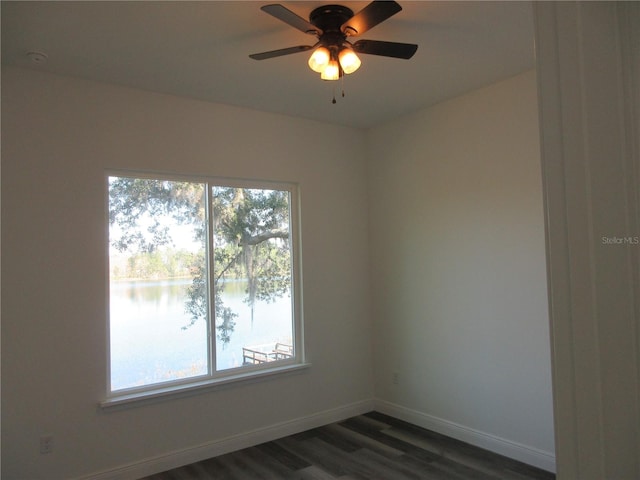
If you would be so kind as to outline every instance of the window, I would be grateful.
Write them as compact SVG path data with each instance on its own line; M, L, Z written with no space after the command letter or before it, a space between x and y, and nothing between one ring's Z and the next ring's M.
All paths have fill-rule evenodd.
M302 364L298 269L297 212L296 190L292 185L258 182L180 179L121 175L109 175L108 180L109 238L109 275L110 391L112 396L157 390L169 386L207 384L241 375L270 372L277 368Z

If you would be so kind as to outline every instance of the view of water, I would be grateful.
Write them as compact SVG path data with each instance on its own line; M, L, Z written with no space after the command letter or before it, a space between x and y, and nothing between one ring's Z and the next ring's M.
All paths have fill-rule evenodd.
M160 281L127 281L111 282L110 298L111 364L111 389L115 390L207 374L208 338L206 320L200 319L192 326L182 329L190 323L190 315L185 312L186 293L191 281L187 279ZM224 346L216 337L216 363L218 371L242 366L242 347L280 342L291 343L292 331L291 300L289 296L285 296L272 303L256 302L252 321L250 307L244 303L244 282L232 282L227 285L222 296L224 304L238 314L230 342Z

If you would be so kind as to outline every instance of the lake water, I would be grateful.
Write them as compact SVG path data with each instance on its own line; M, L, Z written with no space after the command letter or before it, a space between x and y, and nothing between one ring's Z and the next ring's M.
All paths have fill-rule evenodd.
M191 280L144 282L123 281L111 283L110 292L111 370L111 389L116 390L207 374L209 348L206 320L200 319L192 326L185 328L190 322L190 315L185 312L186 293ZM242 366L242 347L280 342L291 344L292 330L291 301L290 296L285 296L272 303L256 302L252 319L250 307L244 303L244 282L232 282L227 284L222 297L224 304L238 314L234 330L229 343L224 344L216 338L215 347L215 360L217 371Z

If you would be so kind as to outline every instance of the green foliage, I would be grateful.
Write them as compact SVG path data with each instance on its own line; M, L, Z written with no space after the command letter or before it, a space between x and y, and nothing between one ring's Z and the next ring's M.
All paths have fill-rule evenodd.
M216 253L215 270L215 279L224 278L232 274L237 278L247 278L247 302L253 309L256 300L271 301L289 291L291 276L291 265L289 235L289 200L287 191L214 187L213 202L215 249Z
M154 252L159 246L171 244L171 236L168 226L159 221L164 216L169 216L179 224L201 224L204 217L204 185L196 183L122 177L110 177L109 186L109 217L110 225L118 225L122 231L119 239L112 239L112 245L122 252L135 248L139 251ZM142 219L152 221L146 228L141 225ZM198 233L203 237L204 232L201 228Z
M144 251L133 254L126 259L126 263L119 265L114 265L110 276L115 279L130 279L134 278L145 279L157 279L180 278L190 277L195 254L186 250L176 250L172 248L158 248L150 252Z

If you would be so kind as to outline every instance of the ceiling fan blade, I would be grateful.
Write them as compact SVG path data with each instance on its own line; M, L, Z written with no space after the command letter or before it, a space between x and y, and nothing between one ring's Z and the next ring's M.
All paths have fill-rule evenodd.
M281 49L270 51L254 54L250 54L249 57L256 60L261 60L273 58L305 51L309 50L313 48L312 46L303 46L298 46Z
M357 53L377 55L397 58L408 59L412 57L415 53L419 45L402 43L370 40L359 40L353 44L353 48Z
M402 10L402 8L396 1L373 1L363 9L357 13L341 26L341 30L348 36L353 36L360 35L370 29Z
M261 10L297 29L305 33L319 35L323 32L320 29L307 21L282 5L278 4L270 4L261 7Z

